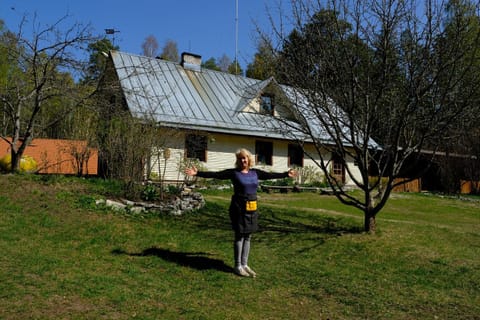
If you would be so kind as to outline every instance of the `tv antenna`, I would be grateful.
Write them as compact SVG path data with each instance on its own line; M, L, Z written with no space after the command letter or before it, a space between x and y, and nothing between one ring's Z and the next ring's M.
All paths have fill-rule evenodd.
M113 29L115 28L108 28L104 30L107 35L112 35L112 45L115 46L115 33L119 33L121 31L117 30Z
M235 0L235 63L235 73L238 74L238 0Z

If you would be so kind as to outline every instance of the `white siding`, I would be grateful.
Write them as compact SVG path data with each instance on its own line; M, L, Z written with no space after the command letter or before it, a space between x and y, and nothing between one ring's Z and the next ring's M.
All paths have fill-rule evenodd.
M234 167L235 163L235 152L241 148L247 148L254 156L255 152L255 144L256 140L269 141L273 143L273 166L262 165L257 167L267 171L283 172L288 170L288 146L289 142L284 140L276 140L265 138L256 138L240 136L227 135L219 133L212 133L208 136L207 161L201 163L202 168L209 171L216 171ZM184 180L183 167L185 162L184 157L184 148L185 134L173 136L166 142L165 147L170 149L170 157L167 161L167 166L165 172L165 180ZM154 151L151 161L153 176L161 177L163 173L165 161L162 153L157 157ZM311 167L320 173L320 170L312 159L306 156L304 157L304 167ZM352 159L347 159L347 164L352 172L359 177L360 175L358 167L354 165ZM306 146L306 149L309 154L314 156L316 161L320 161L316 152L312 146ZM352 180L347 173L346 180L346 185L353 185ZM330 155L327 154L325 159L330 159Z
M166 161L165 180L179 180L183 179L183 172L180 172L180 164L183 163L184 153L184 134L180 135L173 135L166 141L164 146L160 149L166 148L170 148L170 157ZM151 162L151 166L153 177L162 177L165 166L165 160L162 153L158 154L156 150L152 150Z
M353 176L356 177L357 180L361 180L361 175L360 171L358 167L354 162L354 161L351 157L347 157L346 161L347 163L347 165ZM352 179L348 174L348 172L347 171L346 178L346 182L345 184L350 186L354 186L354 183Z

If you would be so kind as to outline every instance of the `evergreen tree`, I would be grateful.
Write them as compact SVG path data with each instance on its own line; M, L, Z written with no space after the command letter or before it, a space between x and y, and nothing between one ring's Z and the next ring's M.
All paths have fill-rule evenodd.
M276 75L276 66L277 64L275 54L271 44L265 40L261 40L257 47L257 52L254 57L254 61L247 66L246 75L248 77L256 79L263 80Z
M242 75L243 73L243 71L240 65L237 60L234 60L228 67L228 73L236 75Z
M89 54L89 62L88 67L84 76L84 82L88 82L97 81L103 73L105 67L106 59L105 55L109 53L112 50L119 50L119 46L114 46L110 40L106 38L102 39L89 44L87 51Z
M220 67L217 65L216 60L215 58L211 57L203 63L202 62L202 67L205 68L218 71L221 71Z

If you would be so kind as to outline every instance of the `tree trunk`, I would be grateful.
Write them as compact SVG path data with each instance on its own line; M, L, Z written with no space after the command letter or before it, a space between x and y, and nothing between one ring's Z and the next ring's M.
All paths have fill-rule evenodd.
M371 211L367 210L365 212L364 228L366 232L374 234L376 230L376 218L375 214L372 214Z
M376 229L376 219L375 202L375 198L372 196L371 191L367 190L365 190L365 202L366 206L364 209L364 228L365 232L370 233L375 233ZM368 177L364 178L368 180Z
M19 171L20 169L20 165L21 155L18 154L18 151L14 150L13 144L11 147L12 148L11 153L11 164L10 162L11 168L11 173L14 173Z

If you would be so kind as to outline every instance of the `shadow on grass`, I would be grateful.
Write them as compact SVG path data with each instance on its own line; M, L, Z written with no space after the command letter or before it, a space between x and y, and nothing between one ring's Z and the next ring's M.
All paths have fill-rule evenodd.
M112 251L112 254L119 255L125 255L141 257L152 256L158 257L164 260L183 266L202 271L203 270L215 270L228 273L232 273L233 269L227 265L221 260L208 257L209 254L201 252L177 252L162 248L152 247L153 248L148 248L138 253L129 253L120 249L116 249Z
M286 209L275 209L264 207L260 210L259 223L259 231L264 232L282 234L308 234L327 235L332 236L346 234L356 234L364 232L363 227L357 223L341 217L334 217L323 215L312 215L314 214L305 215L290 211ZM211 229L231 229L228 213L228 207L212 203L207 203L207 206L202 209L198 212L198 216L197 227Z
M361 233L364 231L362 227L344 219L336 217L322 216L311 217L308 223L293 220L295 219L290 217L287 212L279 214L277 212L270 209L265 209L262 219L262 224L260 227L261 231L274 232L285 234L318 234L331 235L354 234Z
M330 216L322 214L314 214L283 209L264 207L260 209L259 226L259 231L255 235L255 241L266 243L272 243L281 244L294 247L297 253L302 253L317 248L325 243L327 239L340 237L346 234L360 234L364 232L362 226L355 220L342 217ZM190 221L192 226L208 233L210 237L224 237L226 233L222 232L213 233L209 230L216 230L231 231L230 221L228 214L228 206L215 203L208 203L205 207L196 213L194 217Z

